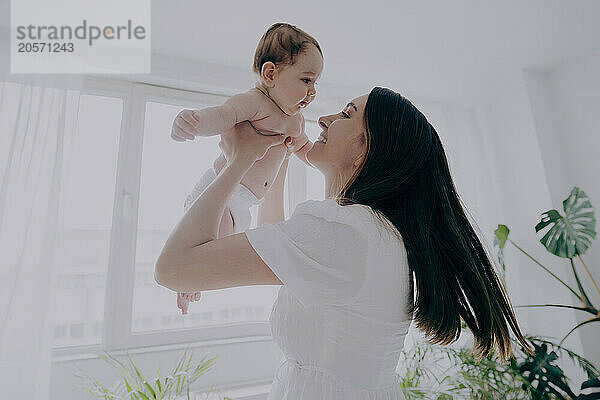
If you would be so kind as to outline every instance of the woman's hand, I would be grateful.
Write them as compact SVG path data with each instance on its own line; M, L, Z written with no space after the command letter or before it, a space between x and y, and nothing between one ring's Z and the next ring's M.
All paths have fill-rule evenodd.
M241 160L252 163L257 160L263 158L270 147L277 146L284 146L285 135L264 135L260 133L247 121L244 122L239 123L229 131L221 134L221 140L219 146L229 162L236 160Z

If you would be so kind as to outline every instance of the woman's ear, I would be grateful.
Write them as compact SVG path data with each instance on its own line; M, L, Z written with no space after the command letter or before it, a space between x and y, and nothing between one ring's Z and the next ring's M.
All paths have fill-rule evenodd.
M366 155L366 148L367 147L363 148L363 153L355 160L353 164L353 168L355 169L359 167L363 161ZM366 138L364 133L359 139L361 144L362 145L364 145L366 142Z
M268 61L263 64L261 71L261 77L267 87L271 88L275 86L275 80L278 73L276 65L272 61Z
M359 167L363 161L364 157L364 155L361 155L355 160L353 164L353 168L355 169Z

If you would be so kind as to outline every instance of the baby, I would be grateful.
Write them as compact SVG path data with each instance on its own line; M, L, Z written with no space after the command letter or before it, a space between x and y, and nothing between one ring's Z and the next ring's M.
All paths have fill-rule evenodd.
M285 134L287 147L302 161L312 167L306 158L306 154L313 146L304 131L305 123L301 110L310 104L316 93L315 84L323 69L323 55L318 42L311 36L295 26L284 23L276 23L267 30L259 41L254 58L253 70L259 78L255 87L244 93L234 95L222 105L198 110L182 110L174 120L171 136L175 141L184 141L199 136L209 136L228 133L238 122L248 121L261 133L266 135ZM250 206L262 203L276 176L287 152L284 146L271 147L263 157L255 162L232 193L221 219L218 234L219 238L248 229L250 224ZM185 213L207 186L211 183L224 167L227 161L222 152L207 172L202 177L186 200L184 207ZM178 293L178 306L185 315L189 301L199 301L200 292L192 293Z

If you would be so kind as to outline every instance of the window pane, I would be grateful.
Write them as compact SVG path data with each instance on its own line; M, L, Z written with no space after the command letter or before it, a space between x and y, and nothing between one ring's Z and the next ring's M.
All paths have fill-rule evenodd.
M123 104L120 98L92 95L81 95L80 100L77 128L71 155L65 203L63 241L58 253L59 261L59 273L57 293L57 307L55 312L54 347L79 345L96 344L101 342L101 329L98 324L103 320L110 235L112 221L119 137Z
M306 174L307 184L307 199L318 200L325 200L325 180L323 174L317 169L302 165L308 170ZM317 122L310 121L306 121L305 128L307 135L313 143L318 137L323 129L318 126Z
M188 315L182 316L176 305L176 293L156 284L153 277L155 263L170 232L182 217L185 198L192 190L195 184L221 152L218 146L219 135L197 138L193 141L177 142L170 138L172 122L180 110L192 106L176 106L154 102L147 102L145 116L135 268L135 281L132 322L132 332L139 332L197 327L227 323L261 321L267 320L279 287L271 285L242 287L204 292L200 301L192 303ZM202 108L215 104L195 104L193 108ZM256 225L256 210L253 210L253 224ZM242 307L249 307L251 312L241 312Z

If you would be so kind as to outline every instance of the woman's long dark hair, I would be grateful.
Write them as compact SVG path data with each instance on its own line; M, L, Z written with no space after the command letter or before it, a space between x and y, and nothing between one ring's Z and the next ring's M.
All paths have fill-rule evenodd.
M401 237L408 255L410 288L408 313L413 316L416 326L425 333L431 343L450 344L460 337L462 318L473 334L475 343L473 350L479 359L485 357L497 346L501 360L506 361L512 354L509 326L527 352L534 350L521 333L509 299L494 270L492 262L466 216L452 180L446 156L437 132L422 113L408 100L392 90L376 87L369 94L365 110L365 119L367 152L362 165L340 191L336 199L339 204L362 204L370 206L383 223L383 215L392 223ZM416 302L414 298L413 275L416 282Z

